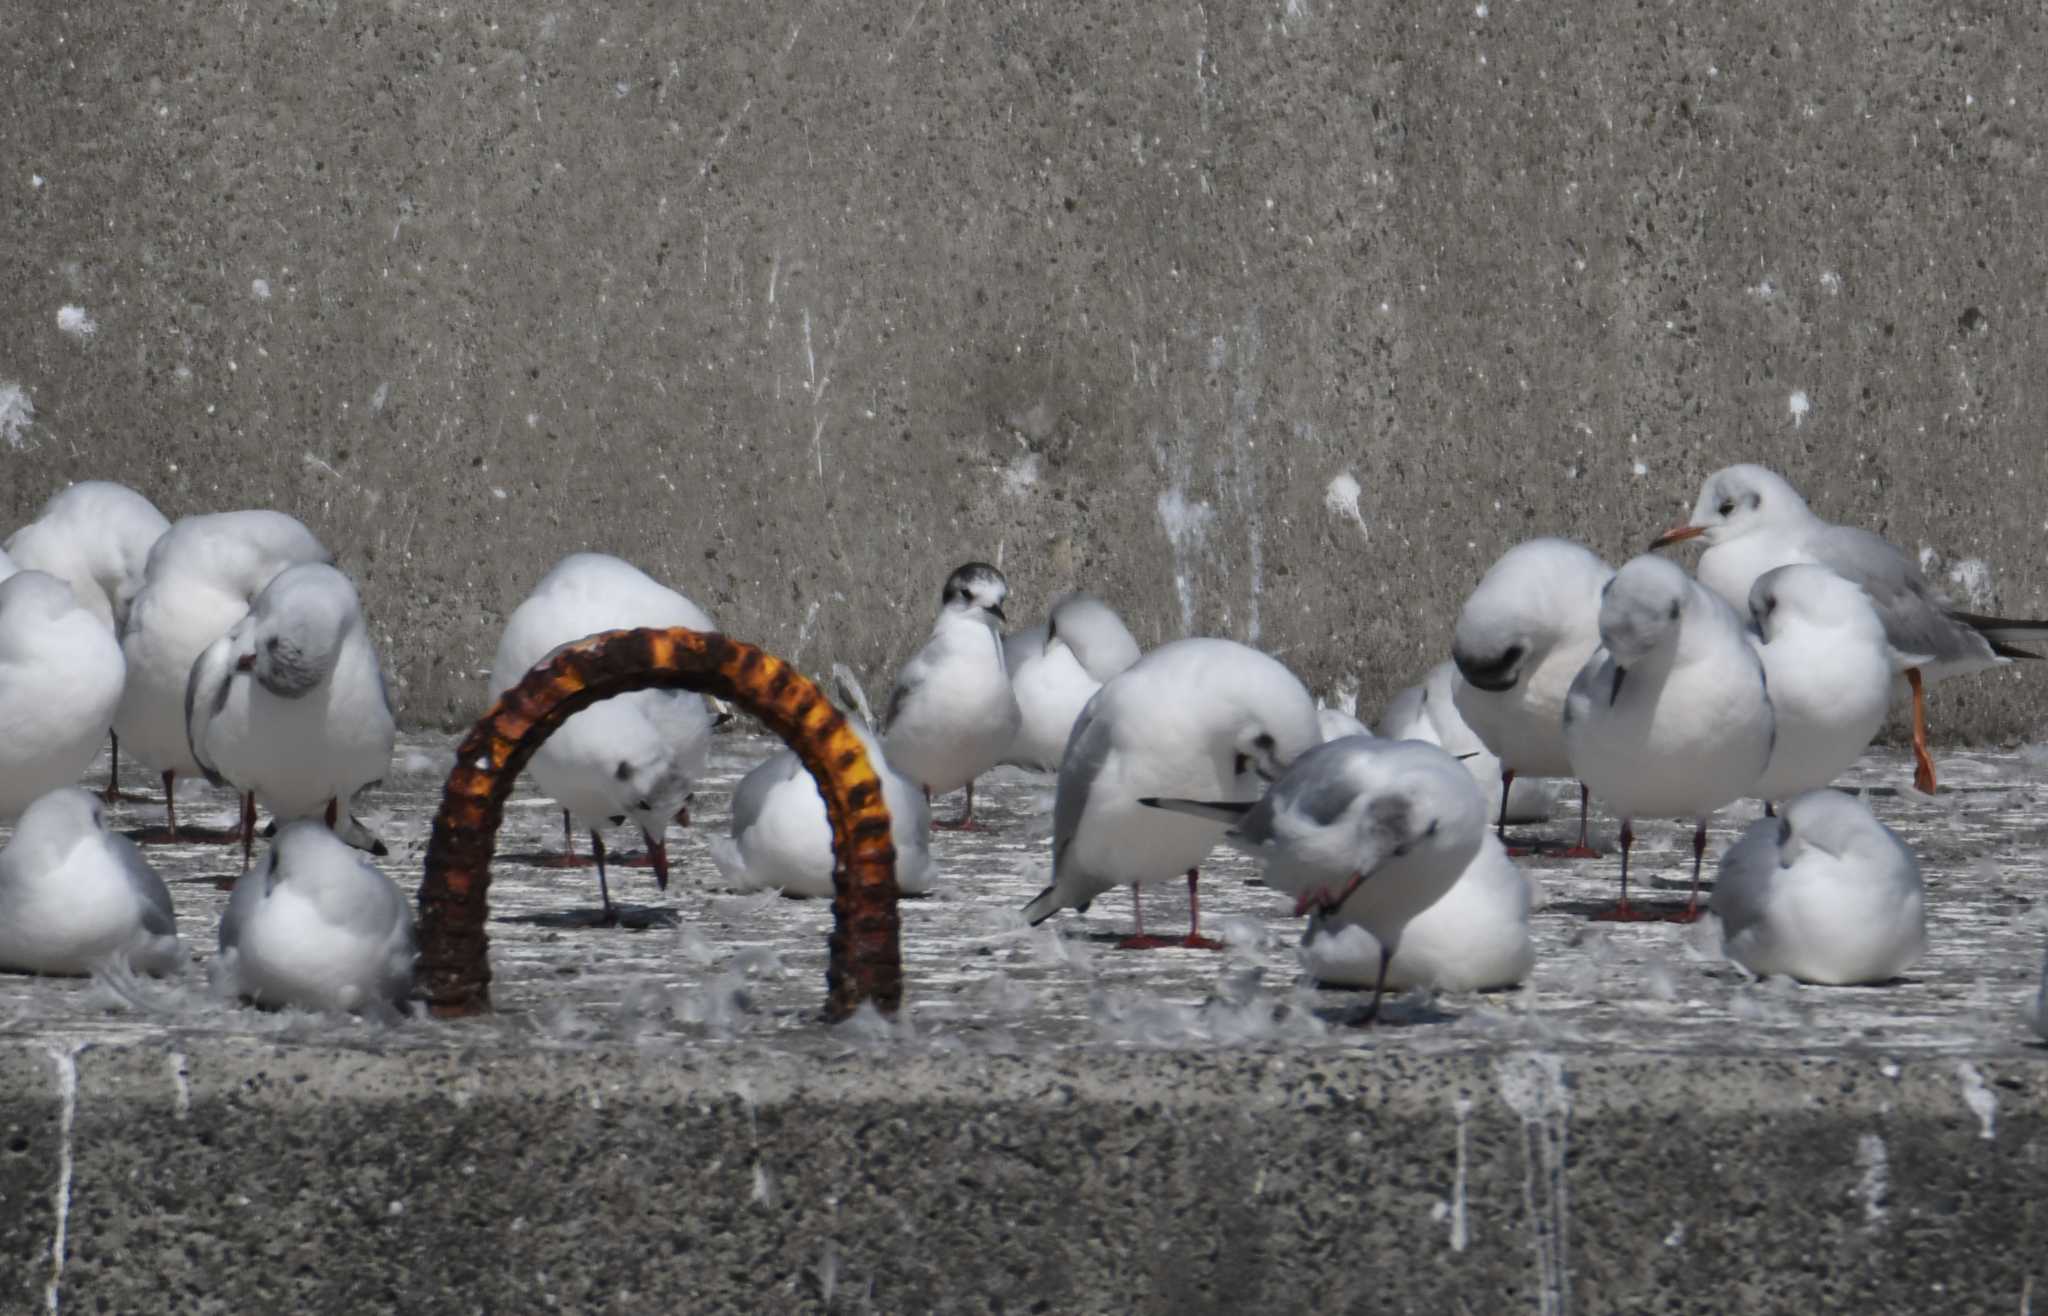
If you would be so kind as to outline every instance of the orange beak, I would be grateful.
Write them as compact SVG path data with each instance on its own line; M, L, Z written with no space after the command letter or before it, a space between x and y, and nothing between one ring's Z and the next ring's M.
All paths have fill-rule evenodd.
M1681 525L1665 532L1654 540L1649 546L1652 551L1704 534L1705 527L1689 525Z

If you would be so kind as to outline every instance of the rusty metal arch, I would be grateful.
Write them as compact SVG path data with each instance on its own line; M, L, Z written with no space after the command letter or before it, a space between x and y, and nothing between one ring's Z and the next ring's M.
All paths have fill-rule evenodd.
M829 944L827 1019L841 1019L865 1000L890 1013L901 1003L901 970L895 854L881 783L857 734L814 684L777 657L723 635L676 628L609 631L566 646L499 698L462 741L435 818L418 898L420 911L419 985L433 1014L452 1018L490 1009L485 905L497 832L512 785L534 751L566 718L599 700L645 688L681 688L727 699L757 717L796 752L821 789L832 829L835 860L834 925Z

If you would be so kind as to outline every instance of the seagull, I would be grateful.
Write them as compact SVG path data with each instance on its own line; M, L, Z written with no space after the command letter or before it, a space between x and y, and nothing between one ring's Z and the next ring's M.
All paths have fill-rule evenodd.
M1019 729L1003 761L1033 771L1056 772L1075 719L1100 685L1129 667L1141 656L1137 643L1116 613L1101 601L1083 593L1069 593L1056 602L1043 624L1003 637L1004 658L1020 713Z
M665 836L708 760L712 719L702 696L685 691L648 689L603 700L568 718L535 752L527 765L535 784L564 810L565 849L573 857L573 831L579 825L590 833L599 878L603 923L614 926L618 916L609 899L601 827L632 822L641 828L659 888L666 890L668 871ZM493 666L494 694L509 690L560 646L609 629L656 627L715 632L718 625L695 603L615 556L575 552L556 564L508 619Z
M1519 985L1532 970L1536 956L1528 922L1539 892L1530 875L1513 862L1505 848L1482 824L1479 849L1448 891L1407 922L1396 953L1388 959L1386 986L1398 990L1418 987L1444 991L1492 991ZM1376 983L1382 945L1364 925L1312 913L1299 950L1302 966L1314 980L1327 984L1365 988Z
M1563 729L1573 773L1622 817L1622 897L1605 918L1627 921L1640 917L1626 899L1633 819L1646 816L1695 818L1693 894L1680 921L1696 919L1707 815L1751 791L1769 761L1776 724L1761 662L1734 611L1667 560L1645 555L1625 563L1605 590L1599 613L1600 648L1589 658L1570 688L1563 715Z
M1514 777L1569 777L1574 775L1562 728L1562 713L1571 683L1599 643L1600 596L1615 573L1604 561L1583 546L1563 539L1541 538L1519 543L1496 561L1464 603L1456 624L1452 658L1463 680L1454 689L1453 704L1464 721L1501 762L1506 807ZM1597 858L1588 841L1588 793L1582 783L1580 838L1562 857ZM1500 819L1497 832L1504 840L1506 819Z
M193 665L203 651L244 617L256 596L285 568L303 562L332 562L332 556L306 526L288 515L270 510L247 510L182 518L150 550L144 583L129 608L120 640L128 671L112 727L139 758L163 774L168 839L235 839L234 835L180 838L172 787L177 774L201 772L188 740L184 702Z
M823 797L794 750L783 748L749 771L734 790L730 836L712 840L711 856L725 879L742 890L775 889L788 896L829 898L835 894L831 829ZM937 877L929 849L930 806L919 787L889 766L880 740L852 713L847 719L881 778L896 854L896 879L900 894L914 896L930 893Z
M129 968L158 976L174 972L183 959L169 890L128 839L105 828L102 802L83 789L67 786L42 795L24 811L0 857L0 969L38 974L83 975L110 961L125 960Z
M71 589L55 576L34 570L18 572L0 581L0 818L13 818L50 790L75 784L90 764L111 723L124 684L125 664L112 634L78 602Z
M11 553L17 568L46 571L69 584L80 603L118 638L130 603L143 586L150 549L169 527L169 520L145 497L127 486L107 481L83 481L56 493L45 503L36 520L18 529L7 541L0 565ZM102 796L110 803L122 798L118 789L119 737L110 732L112 750L108 784Z
M973 779L1003 760L1020 730L1021 715L1005 664L1000 628L1008 585L1000 570L988 564L974 561L957 568L944 583L940 613L930 639L899 672L885 713L884 739L890 762L934 796L966 786L966 804L960 819L934 824L944 829L973 829Z
M321 822L303 819L284 823L263 859L236 881L220 924L214 986L224 995L249 997L260 1005L397 1015L411 989L417 951L411 906L396 884Z
M1034 925L1067 907L1085 911L1096 898L1119 884L1133 887L1135 933L1121 944L1133 950L1173 944L1144 934L1139 884L1186 875L1190 897L1190 931L1182 946L1214 949L1220 944L1199 934L1198 865L1221 837L1229 820L1169 814L1141 807L1142 798L1160 796L1249 804L1302 753L1322 742L1315 707L1304 685L1276 659L1228 639L1192 638L1164 644L1104 685L1077 722L1061 764L1055 788L1052 883L1024 907L1023 916Z
M1829 784L1859 758L1883 725L1891 699L1894 673L1883 625L1867 595L1857 586L1822 565L1795 564L1772 569L1757 577L1748 599L1776 722L1776 735L1768 766L1750 792L1769 803Z
M1884 625L1896 671L1904 677L1912 699L1916 789L1932 794L1937 774L1927 744L1923 683L1982 670L2020 658L2040 657L2016 645L2048 640L2048 622L2006 619L1956 611L1907 556L1883 538L1859 528L1831 524L1816 516L1789 482L1763 466L1740 463L1708 476L1689 522L1665 532L1652 542L1652 550L1697 537L1707 545L1696 566L1701 583L1738 608L1745 607L1753 581L1769 568L1794 563L1820 563L1860 586L1870 597Z
M336 827L341 807L358 791L384 778L395 746L396 726L385 679L353 585L341 571L323 563L303 563L283 570L254 600L247 615L194 661L187 692L188 733L193 757L216 785L229 786L261 803L280 821L320 816ZM254 818L252 805L243 815L244 863L249 860Z
M1725 954L1759 977L1780 973L1806 983L1840 985L1879 983L1898 977L1926 951L1922 875L1913 853L1858 800L1837 790L1817 789L1785 800L1778 817L1758 819L1723 856L1710 908L1721 921Z
M1459 759L1487 795L1489 816L1498 816L1503 826L1508 822L1529 823L1547 820L1554 799L1548 781L1534 777L1511 781L1501 763L1459 714L1456 704L1457 689L1464 682L1453 661L1447 659L1431 669L1422 682L1405 688L1390 699L1381 716L1377 734L1386 739L1413 739L1437 745Z
M1419 742L1350 737L1321 744L1301 754L1257 803L1163 799L1144 801L1160 808L1229 824L1223 840L1264 862L1267 884L1296 897L1295 914L1315 913L1332 923L1363 926L1380 944L1373 999L1359 1022L1374 1019L1410 923L1449 893L1480 852L1488 821L1484 795L1463 766L1440 748Z

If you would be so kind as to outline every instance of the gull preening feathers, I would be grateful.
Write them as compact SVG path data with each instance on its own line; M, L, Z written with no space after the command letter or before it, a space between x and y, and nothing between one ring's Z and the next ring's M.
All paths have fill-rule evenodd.
M678 690L646 689L605 699L571 716L535 751L527 766L535 784L564 809L565 844L573 851L573 829L579 825L590 833L596 860L604 922L617 921L608 893L601 828L631 822L642 831L659 888L667 885L666 829L682 808L708 757L713 721L702 695ZM494 694L510 689L559 647L607 630L650 627L717 631L716 622L695 603L615 556L575 552L558 563L511 614L498 647L492 677Z
M1882 727L1889 707L1895 677L1883 625L1862 589L1822 565L1796 564L1772 569L1757 577L1748 600L1777 725L1768 767L1750 793L1772 802L1827 785L1856 761Z
M1085 910L1098 896L1120 885L1133 886L1136 932L1125 944L1135 947L1165 944L1144 935L1138 886L1186 875L1190 893L1190 931L1183 945L1214 946L1198 932L1197 867L1225 832L1228 819L1167 813L1140 804L1148 796L1249 804L1300 755L1322 741L1314 703L1303 684L1277 660L1252 648L1223 639L1191 638L1162 645L1104 685L1077 722L1060 767L1055 791L1052 883L1024 907L1024 917L1035 925L1065 907Z

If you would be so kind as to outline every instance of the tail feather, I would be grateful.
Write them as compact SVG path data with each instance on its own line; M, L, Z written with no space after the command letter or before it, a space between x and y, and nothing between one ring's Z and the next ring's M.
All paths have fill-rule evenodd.
M1057 883L1046 887L1024 907L1022 913L1030 925L1037 926L1057 912L1062 907L1056 897Z
M1137 802L1145 806L1227 824L1236 824L1254 806L1252 802L1209 802L1184 799L1145 797Z
M2048 620L2030 620L2002 618L1956 611L1949 613L1952 617L1982 634L1990 643L1995 653L2002 657L2017 659L2040 659L2043 655L2016 646L2021 643L2048 644Z

